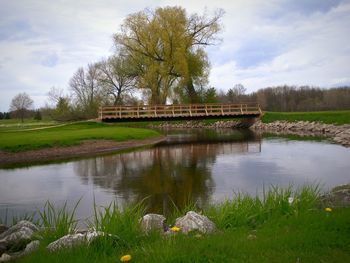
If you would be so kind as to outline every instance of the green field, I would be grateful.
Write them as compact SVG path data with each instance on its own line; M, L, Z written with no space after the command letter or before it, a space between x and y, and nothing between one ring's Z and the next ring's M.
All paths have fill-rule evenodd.
M333 208L331 212L326 212L323 206L317 205L317 188L304 187L300 190L294 192L289 189L284 189L271 188L262 199L243 195L237 195L231 200L205 208L201 210L218 226L218 231L214 234L209 235L194 233L187 236L179 232L165 237L156 232L148 235L141 232L139 228L138 219L145 213L141 205L125 207L122 211L114 205L97 211L90 224L98 230L113 234L115 238L107 236L93 242L89 246L85 245L71 249L66 249L56 253L49 253L46 249L46 245L67 233L77 223L69 219L71 214L64 209L56 210L49 205L41 215L42 220L47 230L43 231L40 248L31 255L23 258L17 262L64 262L68 263L93 262L119 262L121 255L130 254L132 258L131 262L270 262L350 262L350 208ZM173 226L175 214L166 222ZM189 210L177 211L176 217L182 215ZM289 196L294 196L294 203L287 202ZM53 215L56 211L55 221Z
M160 136L160 134L153 130L121 127L102 123L90 122L81 122L59 126L47 127L47 124L43 124L35 127L41 129L34 129L33 125L29 125L30 127L16 129L9 127L0 127L0 150L15 152L57 146L65 146L76 145L85 140L96 140L103 139L119 141L134 140L138 140Z
M62 123L58 123L54 121L50 120L40 120L40 121L29 119L25 119L23 123L18 119L2 119L4 120L0 120L0 132L7 131L14 131L27 130L40 128L45 127L49 127L58 125L62 125Z
M350 110L345 111L330 111L308 112L265 112L262 118L262 122L267 123L284 120L290 122L303 121L318 122L322 122L328 124L335 124L339 125L344 124L350 124Z

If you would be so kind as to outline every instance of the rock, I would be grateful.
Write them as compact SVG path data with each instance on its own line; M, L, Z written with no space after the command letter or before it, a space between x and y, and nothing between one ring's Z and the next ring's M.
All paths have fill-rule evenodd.
M9 229L6 225L2 224L0 224L0 235Z
M151 231L158 231L162 232L166 231L166 227L165 222L166 218L162 215L156 214L146 214L146 215L142 217L139 221L141 226L142 231L146 232L147 233Z
M92 231L90 231L84 234L80 233L74 234L69 234L65 236L64 236L48 245L47 248L50 252L54 252L59 250L63 248L70 248L83 244L88 244L97 238L101 236L104 236L104 233L100 232Z
M24 254L22 255L25 255L31 253L37 249L39 248L40 242L39 240L35 240L30 243L28 244L27 245L24 251L23 252Z
M19 231L20 229L24 228L29 229L33 232L35 232L39 231L39 228L35 225L32 223L28 221L22 220L15 225L11 227L7 230L4 232L0 234L0 240L3 239L8 236L14 233Z
M260 120L250 127L253 129L259 131L266 131L271 133L280 134L278 133L286 134L290 134L303 136L307 135L316 136L327 136L333 139L333 141L346 147L350 147L350 125L344 125L336 126L334 125L315 122L300 121L291 123L284 121L277 121L270 123L262 123Z
M193 211L189 211L184 217L177 218L175 224L176 226L180 228L180 231L186 234L192 231L198 231L202 233L213 233L216 229L216 228L215 224L206 217L206 216L198 214L197 213Z
M37 226L28 221L21 221L15 225L11 227L0 235L0 250L3 254L7 249L9 249L12 247L20 247L24 245L30 241L34 233L39 230Z
M193 121L189 121L181 123L168 123L166 122L159 125L149 125L150 128L183 128L234 128L247 128L254 124L255 120L251 120L243 119L242 120L228 121L219 121L209 124Z
M29 254L36 250L39 246L41 241L35 240L26 245L25 249L21 251L9 254L5 253L4 253L0 259L0 262L6 262L12 260L17 259L24 256Z
M12 233L9 235L0 240L0 243L5 243L7 247L15 245L27 240L30 240L34 233L31 229L26 227L22 227L16 232Z
M324 195L320 198L320 201L325 205L331 206L334 207L349 207L350 205L350 188L346 188L344 189L334 190Z
M11 256L5 253L1 255L3 256L0 257L0 262L6 262L11 260L12 259Z

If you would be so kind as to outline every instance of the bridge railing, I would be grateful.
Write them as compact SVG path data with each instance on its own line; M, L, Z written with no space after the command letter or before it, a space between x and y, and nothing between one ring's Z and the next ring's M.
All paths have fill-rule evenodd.
M261 114L261 110L259 104L253 103L247 103L243 104L194 104L172 105L151 105L129 106L104 106L99 109L99 119L114 119L137 118L159 118L163 117L167 118L176 117L189 117L212 116L238 115L257 114Z

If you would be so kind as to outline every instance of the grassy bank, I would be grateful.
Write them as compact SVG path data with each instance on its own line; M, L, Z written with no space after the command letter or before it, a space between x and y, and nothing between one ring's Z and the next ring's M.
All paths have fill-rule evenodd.
M15 152L29 150L53 147L54 146L67 146L76 145L85 140L98 140L102 139L119 141L136 140L151 138L160 135L156 131L145 129L128 128L115 126L102 123L90 122L79 122L81 123L69 124L62 126L50 127L43 129L15 131L17 130L2 130L0 127L0 150Z
M262 118L262 122L269 123L275 121L282 121L282 120L290 122L303 121L318 122L322 122L328 124L335 124L339 125L344 124L350 124L350 110L346 111L331 111L309 112L266 112Z
M94 219L89 223L98 230L110 233L117 237L103 237L93 242L89 246L85 245L71 249L67 249L56 253L49 253L45 248L51 241L67 232L76 222L69 220L71 214L64 209L53 219L51 208L46 207L46 213L41 213L48 230L42 233L43 237L39 250L17 262L118 262L121 255L130 254L132 258L131 262L348 262L350 258L350 208L340 208L327 212L322 208L317 208L318 188L305 187L298 190L271 188L262 199L239 194L234 196L232 200L207 207L202 210L218 227L218 233L210 235L205 235L196 233L186 236L180 233L176 233L166 238L157 233L146 235L141 232L138 226L138 219L144 212L142 206L138 205L121 210L112 205L96 212ZM186 212L178 211L166 223L173 226L175 217ZM287 202L290 196L295 197L292 203Z

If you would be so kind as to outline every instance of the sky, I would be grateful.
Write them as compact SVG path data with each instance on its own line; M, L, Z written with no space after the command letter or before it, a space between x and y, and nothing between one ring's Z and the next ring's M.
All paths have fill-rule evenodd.
M201 14L205 12L210 15L220 8L224 10L225 14L222 19L223 29L219 35L222 43L206 48L211 63L210 86L225 91L239 83L243 84L249 93L268 86L286 85L310 85L328 88L350 84L350 0L215 0L185 0L181 1L171 0L138 0L54 0L0 0L0 111L8 111L11 100L17 93L26 92L33 99L36 108L44 106L47 99L47 94L52 86L69 91L68 84L69 80L77 69L107 57L114 52L112 36L120 30L120 26L127 15L149 8L169 6L180 6L185 8L189 14L196 13Z

